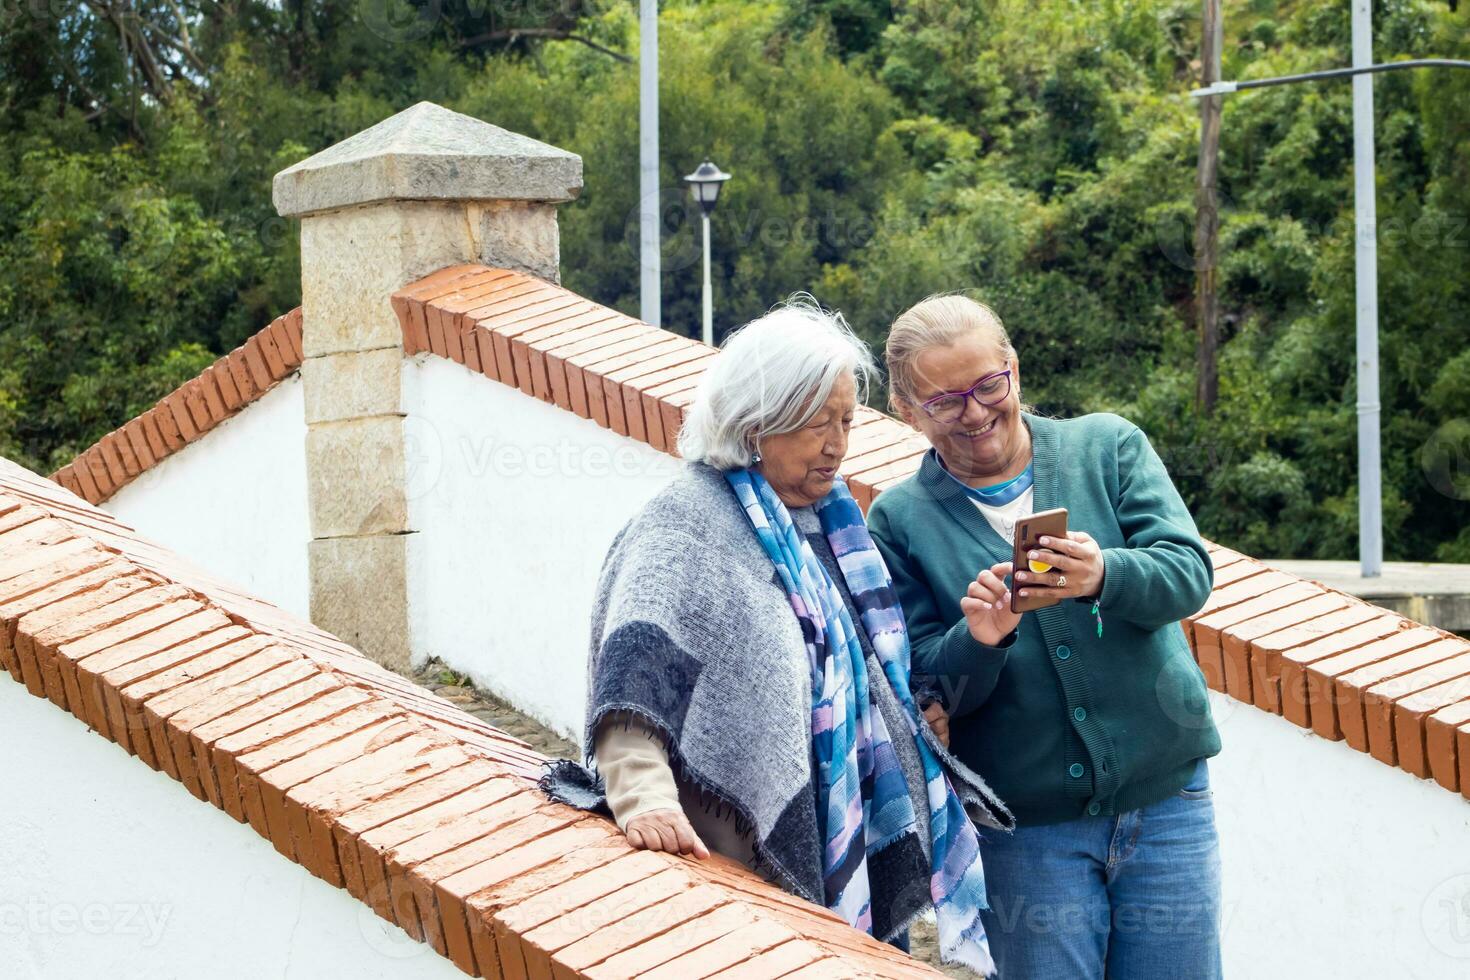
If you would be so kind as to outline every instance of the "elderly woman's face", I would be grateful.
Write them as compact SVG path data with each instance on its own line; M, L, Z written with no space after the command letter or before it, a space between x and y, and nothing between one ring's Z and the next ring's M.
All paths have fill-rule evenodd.
M804 427L793 432L763 437L759 449L762 459L756 466L782 501L789 506L808 506L825 497L831 490L836 473L846 453L848 436L857 404L855 379L850 375L842 375L834 384L830 395Z
M966 336L952 345L924 350L915 360L915 401L901 405L906 421L918 428L938 451L947 468L959 478L984 478L1004 473L1029 445L1020 412L1018 363L1009 362L977 333ZM965 400L963 414L951 421L935 420L920 407L922 403L943 394L965 392L984 379L1009 369L1008 388L1005 398L992 406L979 404L986 399L982 390Z

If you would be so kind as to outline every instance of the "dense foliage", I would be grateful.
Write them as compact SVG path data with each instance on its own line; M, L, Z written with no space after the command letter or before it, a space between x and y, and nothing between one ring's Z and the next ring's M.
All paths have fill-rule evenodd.
M1198 80L1199 4L1193 0L765 0L671 1L661 16L665 325L696 332L699 305L698 241L677 179L707 156L735 174L715 215L717 328L726 331L798 288L838 308L876 345L899 309L934 290L969 289L1002 312L1021 354L1027 400L1056 415L1111 409L1140 422L1160 449L1208 535L1258 555L1349 558L1357 551L1350 85L1338 81L1231 96L1225 108L1221 172L1223 340L1220 405L1210 417L1195 411L1192 227L1198 116L1186 93ZM298 300L297 230L270 207L270 176L286 165L423 98L581 153L587 189L562 211L565 278L574 290L637 312L637 8L624 0L61 0L15 0L0 9L0 453L42 470L57 466ZM1381 75L1376 82L1386 548L1390 559L1470 560L1470 71ZM1347 0L1246 0L1226 7L1225 78L1259 77L1347 64L1350 50ZM1374 33L1377 57L1470 57L1470 6L1426 0L1378 0Z

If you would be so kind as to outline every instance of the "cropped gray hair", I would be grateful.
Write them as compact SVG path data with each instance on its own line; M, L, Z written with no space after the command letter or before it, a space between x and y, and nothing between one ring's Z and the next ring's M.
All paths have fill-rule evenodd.
M763 437L796 431L808 423L822 407L840 376L853 376L861 404L877 372L872 354L837 311L826 311L809 295L799 293L729 336L704 377L677 439L679 454L689 461L701 461L721 471L749 467Z

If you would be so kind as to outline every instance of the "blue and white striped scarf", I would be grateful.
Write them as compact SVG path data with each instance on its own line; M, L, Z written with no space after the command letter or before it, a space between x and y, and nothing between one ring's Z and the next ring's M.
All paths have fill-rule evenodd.
M872 933L871 891L867 858L916 827L917 817L886 726L870 694L863 647L841 593L766 480L756 471L744 469L725 473L762 546L774 564L802 627L812 670L812 737L817 767L818 817L824 843L823 866L827 905L856 928ZM905 623L885 565L841 476L815 509L884 674L903 710L924 769L932 850L930 892L936 911L941 959L962 964L987 976L995 972L979 911L987 901L977 833L935 755L919 733L920 715L910 691L910 653Z

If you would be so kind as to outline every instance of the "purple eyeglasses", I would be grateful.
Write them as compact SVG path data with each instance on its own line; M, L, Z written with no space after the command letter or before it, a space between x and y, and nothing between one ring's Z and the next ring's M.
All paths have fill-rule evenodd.
M998 404L1008 397L1011 385L1011 369L984 376L964 392L946 392L922 402L919 407L932 419L942 423L950 423L962 418L968 400L973 397L978 404L989 407Z

